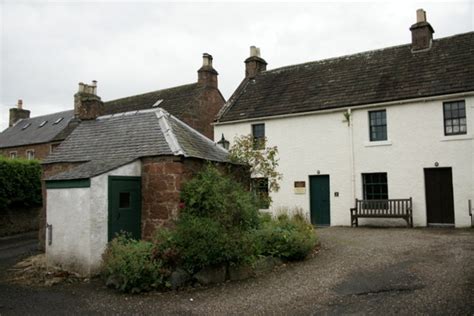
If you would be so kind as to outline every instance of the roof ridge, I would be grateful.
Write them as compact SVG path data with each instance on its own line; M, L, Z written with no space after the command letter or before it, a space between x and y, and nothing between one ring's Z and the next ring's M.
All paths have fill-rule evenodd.
M156 111L156 115L158 119L159 125L165 139L170 149L174 155L181 155L186 156L183 149L180 145L178 140L171 127L167 120L170 114L162 108L158 108L158 111Z
M102 115L96 118L96 120L100 120L119 117L130 115L140 114L145 113L157 112L162 108L152 108L148 109L136 110L120 112L109 114Z
M263 75L269 73L269 74L275 72L284 71L306 66L315 65L322 63L329 62L341 59L353 58L378 52L392 49L401 48L406 46L408 47L412 45L409 43L407 44L403 44L391 46L370 50L349 54L317 60L315 60L298 64L288 65L268 70L260 72ZM434 39L433 42L437 42L453 38L453 37L464 36L471 33L474 33L474 31L470 31L472 32L467 32L444 37L438 39Z
M175 86L173 87L156 90L151 91L137 94L120 98L109 100L104 102L104 104L106 104L114 102L128 99L149 94L160 92L167 91L175 89L182 88L188 86L197 85L196 81L195 83L184 84L179 86Z

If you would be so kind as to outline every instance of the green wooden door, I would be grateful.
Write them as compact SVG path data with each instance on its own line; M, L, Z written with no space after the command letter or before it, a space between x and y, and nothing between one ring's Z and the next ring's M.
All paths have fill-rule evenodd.
M108 185L108 237L109 241L115 237L117 233L124 232L130 233L133 238L140 239L141 235L141 177L115 176L109 176Z
M330 196L329 175L319 175L317 176L310 176L310 204L311 222L313 225L324 226L330 226Z

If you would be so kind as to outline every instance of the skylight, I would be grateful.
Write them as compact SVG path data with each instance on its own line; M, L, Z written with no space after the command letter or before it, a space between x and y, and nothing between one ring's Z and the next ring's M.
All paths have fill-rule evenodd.
M61 117L57 119L53 124L57 124L63 120L63 117Z
M46 120L42 122L41 123L39 126L40 128L44 126L48 121Z
M30 123L26 123L22 128L22 130L24 130L30 126L32 124Z
M163 99L159 99L155 104L154 103L152 107L158 107L158 105L160 105L164 100Z

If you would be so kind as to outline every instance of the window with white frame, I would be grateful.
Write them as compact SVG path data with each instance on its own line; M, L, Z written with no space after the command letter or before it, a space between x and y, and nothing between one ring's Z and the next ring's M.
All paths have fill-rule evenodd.
M444 126L444 132L446 136L453 135L466 134L467 132L466 112L465 101L464 100L460 101L443 102Z
M35 154L34 150L27 150L26 152L26 156L27 160L33 160L35 158Z
M253 124L252 127L253 147L253 149L264 149L265 145L265 124L261 123L262 124Z
M369 131L370 141L383 141L387 140L387 129L386 110L379 110L375 111L369 111Z

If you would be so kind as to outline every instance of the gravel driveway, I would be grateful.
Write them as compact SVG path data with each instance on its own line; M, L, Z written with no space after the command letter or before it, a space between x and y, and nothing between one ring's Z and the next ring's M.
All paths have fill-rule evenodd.
M317 230L322 244L322 250L313 257L303 262L288 265L258 279L223 284L212 287L165 293L150 293L136 296L119 294L104 288L98 279L86 284L62 285L50 288L25 288L0 283L0 314L74 313L149 314L348 314L356 313L363 314L429 314L472 315L474 311L474 230L455 229L343 228L334 227Z

